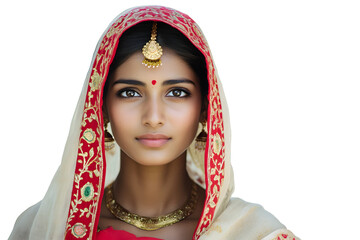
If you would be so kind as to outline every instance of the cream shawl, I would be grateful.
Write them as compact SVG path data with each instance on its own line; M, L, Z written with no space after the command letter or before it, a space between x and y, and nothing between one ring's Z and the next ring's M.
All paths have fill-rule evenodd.
M117 41L127 29L142 21L160 21L168 24L180 31L203 53L207 64L209 87L208 98L209 102L207 120L207 128L208 136L205 153L201 154L194 150L194 142L188 149L187 167L190 177L206 190L206 198L201 218L193 235L193 239L217 240L222 239L298 239L289 231L273 216L258 205L248 203L242 200L231 198L234 186L232 169L230 161L230 128L228 112L224 93L206 40L197 24L187 15L175 10L159 6L148 6L130 9L119 15L108 27L99 41L75 111L61 164L54 177L45 196L42 201L26 210L17 220L13 231L10 240L25 239L95 239L100 210L100 205L104 187L115 179L120 169L120 149L117 145L112 152L105 152L104 145L104 136L102 110L102 92L109 68L117 47Z

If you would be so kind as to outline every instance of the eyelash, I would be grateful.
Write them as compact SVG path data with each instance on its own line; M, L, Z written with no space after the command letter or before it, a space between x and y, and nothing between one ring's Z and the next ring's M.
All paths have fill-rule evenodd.
M185 98L190 96L190 92L188 90L181 88L176 88L172 89L165 95L169 97L181 98ZM128 98L141 97L141 94L137 91L133 89L129 88L124 88L126 89L122 89L117 92L116 95L121 98ZM176 96L174 95L174 91L178 91L180 92L180 96ZM128 96L123 94L127 94L130 92L134 94L133 96ZM172 93L170 97L169 94L171 93Z
M126 89L122 89L117 92L116 95L121 98L126 98L141 97L141 96L136 90L129 88L124 88ZM134 96L125 96L122 94L126 94L129 93L130 92L134 93ZM138 96L135 96L136 95Z
M173 95L168 97L184 98L188 97L190 96L190 92L188 90L181 88L175 88L173 89L172 89L165 95L168 96L170 92ZM181 93L181 95L179 96L174 96L174 91L180 91ZM186 95L183 95L184 94ZM181 96L182 95L184 96Z

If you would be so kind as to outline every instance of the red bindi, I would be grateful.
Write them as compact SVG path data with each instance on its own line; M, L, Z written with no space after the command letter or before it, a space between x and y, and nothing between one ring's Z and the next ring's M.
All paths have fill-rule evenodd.
M152 82L152 85L155 85L157 81L156 80L152 80L151 84Z

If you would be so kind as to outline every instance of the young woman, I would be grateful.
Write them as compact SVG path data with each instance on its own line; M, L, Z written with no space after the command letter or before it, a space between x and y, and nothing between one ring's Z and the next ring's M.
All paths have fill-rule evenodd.
M9 239L298 239L273 216L258 205L231 198L233 187L233 176L230 161L230 138L228 114L225 99L206 40L195 22L185 14L165 7L151 6L131 9L117 17L105 32L98 44L72 123L62 162L43 200L27 210L18 219Z

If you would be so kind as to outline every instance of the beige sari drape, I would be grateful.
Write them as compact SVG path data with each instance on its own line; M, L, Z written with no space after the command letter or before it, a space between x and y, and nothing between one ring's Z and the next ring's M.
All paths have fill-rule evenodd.
M248 203L242 200L231 198L233 190L233 174L230 159L230 128L228 110L223 90L207 42L199 27L189 16L173 9L157 6L148 6L130 9L120 14L109 26L105 31L98 44L74 115L61 164L53 179L45 196L39 203L25 211L17 220L13 231L10 240L25 239L95 239L102 195L105 186L114 180L120 169L120 150L119 146L110 152L104 152L104 136L102 113L102 93L112 59L116 51L117 41L124 31L142 21L160 21L168 24L182 32L204 55L208 71L209 90L208 95L209 104L208 108L207 125L208 138L205 152L196 151L193 143L188 150L187 169L191 178L206 190L206 199L202 215L192 239L218 240L223 239L298 239L289 231L273 216L258 205Z

